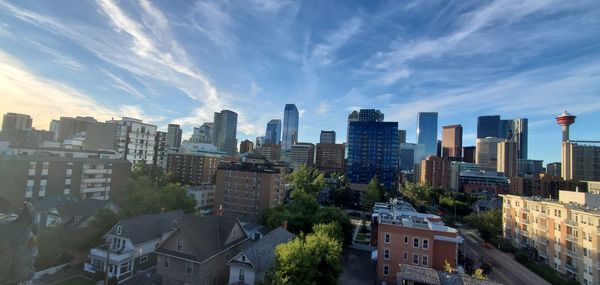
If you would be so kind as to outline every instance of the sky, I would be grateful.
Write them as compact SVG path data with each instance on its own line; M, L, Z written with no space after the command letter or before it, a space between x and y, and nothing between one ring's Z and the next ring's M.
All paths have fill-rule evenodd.
M529 118L529 158L547 162L560 161L560 128L553 119L565 110L578 116L571 130L571 139L600 141L600 2L596 0L568 1L531 0L527 1L348 1L344 0L318 1L254 0L224 1L90 1L20 1L0 1L0 113L17 112L31 114L35 128L48 129L50 120L65 116L93 116L100 120L130 116L156 125L164 131L169 123L182 124L185 140L194 127L212 121L214 111L229 109L238 113L238 141L264 135L268 120L282 118L285 103L295 103L300 111L299 141L318 143L320 130L336 130L338 143L345 139L348 113L358 108L376 108L384 112L386 121L398 121L400 129L407 129L407 142L415 142L416 117L419 111L439 111L439 139L442 125L463 124L465 145L475 145L477 117L481 115L501 115L503 119L521 117Z

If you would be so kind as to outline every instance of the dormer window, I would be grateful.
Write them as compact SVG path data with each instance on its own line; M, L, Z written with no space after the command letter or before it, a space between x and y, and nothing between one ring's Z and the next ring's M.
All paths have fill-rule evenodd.
M245 255L242 255L241 258L244 263L246 260L246 259Z
M176 251L181 252L183 251L183 241L182 239L178 239L176 245Z
M119 224L116 229L116 235L121 235L122 233L122 228Z

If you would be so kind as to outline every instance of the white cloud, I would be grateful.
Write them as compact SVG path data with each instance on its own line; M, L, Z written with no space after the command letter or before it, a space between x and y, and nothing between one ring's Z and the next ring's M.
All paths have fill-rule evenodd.
M319 104L315 112L316 115L322 115L328 113L330 109L330 104L325 101L324 101L320 103Z
M251 97L255 97L264 90L254 81L251 81L250 88L250 95Z
M342 47L355 35L360 32L360 29L363 24L362 18L354 17L343 23L339 29L328 35L323 43L318 44L315 46L310 59L322 65L328 65L332 63L334 59L336 51Z

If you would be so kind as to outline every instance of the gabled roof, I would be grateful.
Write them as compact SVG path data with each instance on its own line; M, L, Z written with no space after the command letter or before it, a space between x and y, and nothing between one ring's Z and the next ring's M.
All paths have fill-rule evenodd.
M183 258L193 260L198 262L202 262L219 253L231 246L247 239L247 236L242 229L242 238L228 242L226 240L236 225L240 225L240 230L242 228L237 219L232 217L220 216L198 217L194 216L185 223L181 224L169 239L181 232L183 235L186 244L193 248L193 256L172 251L163 247L166 241L155 252L162 253L170 255L179 256Z
M167 212L156 214L141 215L136 217L120 221L106 234L117 236L117 226L121 226L121 236L130 239L134 245L149 241L155 239L160 238L162 234L166 233L175 229L181 224L184 223L192 217L187 215L181 210Z
M105 200L86 199L70 203L59 204L55 206L60 216L65 217L73 216L78 217L86 217L95 216L98 211L103 208L107 207L109 204L113 204L112 202Z
M48 196L43 199L35 201L32 205L34 209L34 211L39 213L42 212L48 212L52 208L58 205L74 203L80 200L75 197L70 195L51 195L53 196Z
M275 248L280 244L285 243L294 238L294 235L281 227L277 227L277 228L266 234L259 240L255 242L248 247L240 254L244 254L251 264L254 266L255 270L260 271L266 270L273 267L275 262ZM229 261L234 261L238 255Z

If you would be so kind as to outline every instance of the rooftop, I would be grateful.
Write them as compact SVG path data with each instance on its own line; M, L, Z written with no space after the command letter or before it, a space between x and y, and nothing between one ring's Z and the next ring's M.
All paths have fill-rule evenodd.
M570 209L582 211L594 214L600 215L600 204L598 200L600 199L600 194L596 194L583 192L579 192L560 190L559 193L559 200L547 198L543 198L538 196L521 196L508 194L504 195L499 195L505 198L513 198L522 199L528 201L538 202L563 206ZM586 204L580 202L582 200L574 199L573 195L578 196L584 196L585 201L589 201L587 197L594 197Z

